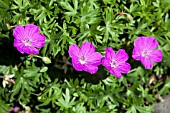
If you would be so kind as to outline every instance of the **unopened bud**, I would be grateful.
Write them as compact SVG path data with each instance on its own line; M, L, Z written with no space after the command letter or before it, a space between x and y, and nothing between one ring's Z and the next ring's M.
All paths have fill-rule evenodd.
M29 106L25 106L25 110L27 111L31 111L30 107Z
M11 30L11 25L10 27L9 23L6 23L6 25L9 31L10 28Z
M127 14L127 18L130 20L133 20L133 17L129 14Z
M51 63L51 60L47 57L42 57L42 61L43 59L44 63L49 64Z

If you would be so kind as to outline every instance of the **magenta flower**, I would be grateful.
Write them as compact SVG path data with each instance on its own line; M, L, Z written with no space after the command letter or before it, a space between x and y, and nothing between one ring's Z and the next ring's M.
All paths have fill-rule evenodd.
M18 51L22 53L23 55L23 53L32 54L39 54L39 52L37 48L42 48L44 46L46 38L44 35L39 33L40 30L39 27L33 24L27 24L25 27L24 29L24 27L20 25L15 28L13 32L14 38L15 36L14 43L14 47L16 47Z
M105 56L102 60L102 65L106 67L109 72L114 75L118 78L121 78L122 76L121 72L122 73L128 73L130 71L131 67L129 63L126 63L126 62L128 59L128 55L125 51L124 49L117 50L119 51L115 54L113 49L110 47L106 48L106 50Z
M102 55L100 53L96 52L95 53L95 48L92 44L88 42L84 42L84 44L83 42L80 48L75 44L74 44L69 47L69 51L68 51L70 56L72 59L72 63L74 68L78 71L85 71L90 73L93 74L97 72L98 68L97 65L98 67L101 63Z
M140 60L144 66L145 68L149 69L153 67L152 61L153 62L161 62L162 60L162 51L160 50L153 50L158 47L158 42L155 38L151 37L147 37L141 36L143 37L139 37L135 40L134 44L134 48L133 50L132 57L136 60Z

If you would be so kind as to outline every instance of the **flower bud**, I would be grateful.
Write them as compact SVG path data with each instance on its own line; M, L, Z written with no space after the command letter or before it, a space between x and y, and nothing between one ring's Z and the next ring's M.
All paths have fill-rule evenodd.
M127 18L130 20L133 20L133 17L129 14L127 14Z
M25 110L27 111L31 111L31 108L29 106L25 106Z
M42 61L43 60L45 64L50 64L51 62L51 60L47 57L42 57Z

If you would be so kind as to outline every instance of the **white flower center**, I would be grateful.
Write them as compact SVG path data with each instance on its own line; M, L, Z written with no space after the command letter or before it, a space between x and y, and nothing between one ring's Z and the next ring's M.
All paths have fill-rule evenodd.
M81 64L85 64L86 63L85 58L81 57L80 57L79 61Z
M143 50L142 53L142 57L148 57L150 53L149 51L145 50Z
M112 60L112 62L110 64L112 68L116 68L118 65L118 61L116 60Z
M25 46L33 46L31 44L31 40L29 39L24 39L23 42Z

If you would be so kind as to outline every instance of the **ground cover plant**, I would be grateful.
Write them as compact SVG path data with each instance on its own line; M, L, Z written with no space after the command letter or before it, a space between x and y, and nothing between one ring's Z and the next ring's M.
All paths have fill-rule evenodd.
M162 97L170 93L170 79L169 75L170 61L170 20L169 18L170 0L0 0L0 91L0 113L7 113L11 112L18 113L92 113L148 113L152 112L155 103L160 101Z

